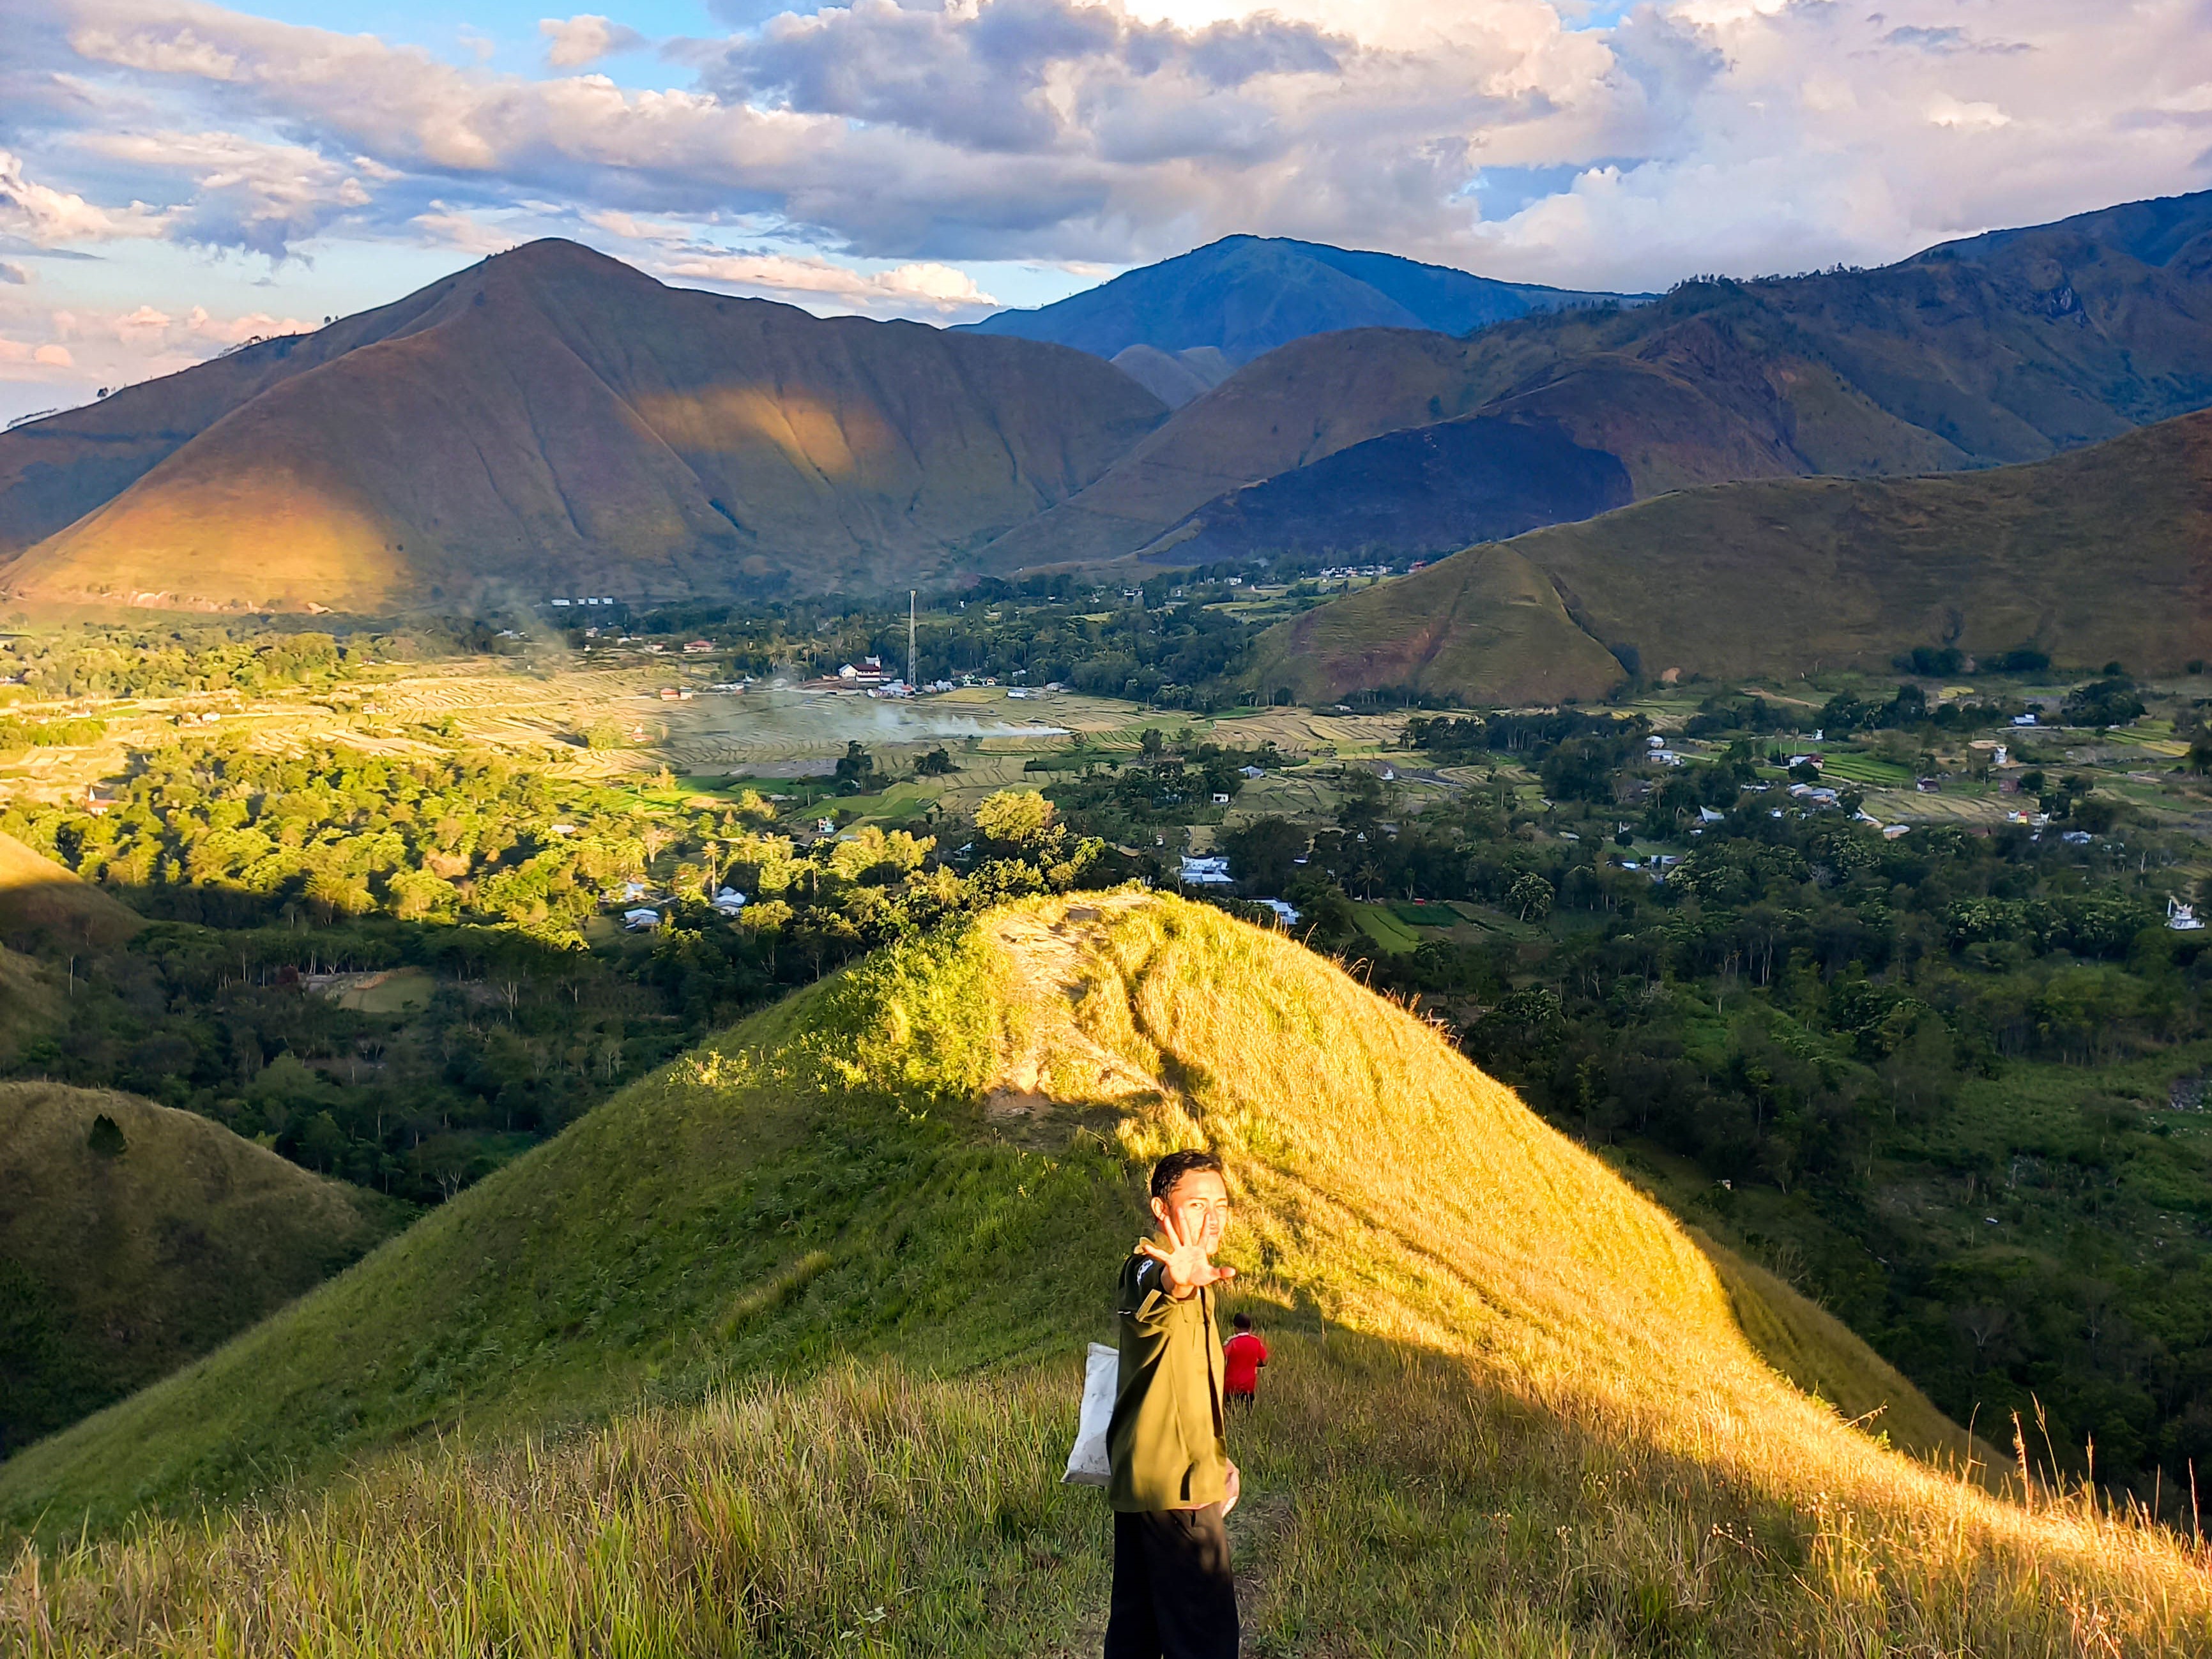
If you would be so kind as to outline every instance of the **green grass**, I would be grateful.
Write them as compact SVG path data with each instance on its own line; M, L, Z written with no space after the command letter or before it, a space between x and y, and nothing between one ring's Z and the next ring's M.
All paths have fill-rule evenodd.
M205 1353L351 1262L412 1217L407 1206L311 1173L208 1119L123 1094L46 1083L0 1083L0 1447L10 1451L116 1401ZM104 1156L91 1145L91 1130L103 1115L119 1128L123 1148Z
M1395 954L1408 953L1417 948L1421 940L1395 912L1394 905L1379 903L1356 903L1352 906L1361 929L1383 950Z
M1824 756L1820 765L1823 780L1838 779L1875 787L1892 788L1912 784L1915 775L1907 768L1859 753L1831 753Z
M1464 919L1457 909L1448 904L1429 901L1402 900L1391 903L1388 908L1395 919L1409 926L1448 928L1457 924Z
M2157 1536L2046 1495L2033 1514L1888 1451L1838 1418L1886 1405L1895 1442L1935 1450L1964 1438L1845 1333L1775 1281L1702 1244L1463 1061L1433 1030L1287 941L1204 906L1132 893L1027 904L875 956L635 1087L213 1360L0 1468L0 1505L43 1529L0 1580L0 1641L41 1659L132 1650L246 1659L369 1654L1071 1654L1096 1650L1105 1585L1103 1505L1055 1480L1073 1422L1080 1344L1109 1331L1111 1273L1136 1227L1135 1178L1164 1148L1204 1141L1228 1159L1238 1201L1234 1305L1254 1313L1276 1350L1257 1408L1231 1425L1249 1495L1232 1521L1251 1652L1270 1654L2077 1654L2197 1651L2212 1638L2212 1599L2197 1569ZM257 1506L195 1519L192 1499L225 1476ZM87 1501L110 1535L75 1541ZM1800 1394L1760 1354L1836 1402ZM148 1498L176 1518L125 1516Z
M966 1293L967 1253L988 1235L988 1260L1040 1249L1106 1253L1127 1225L1126 1197L1095 1156L1077 1152L1025 1177L1024 1153L972 1141L928 1110L937 1090L975 1089L995 1050L981 946L971 936L886 954L750 1021L464 1193L323 1293L283 1311L219 1354L0 1468L0 1519L21 1526L45 1514L112 1525L135 1507L237 1499L276 1475L320 1480L353 1454L418 1435L594 1418L646 1397L700 1393L711 1381L765 1366L808 1365L833 1352L900 1351L920 1363L1000 1360L1056 1347L1062 1335L1055 1306L1032 1280L1009 1300L981 1305ZM889 1109L884 1090L904 1080L872 1077L847 1063L882 1003L926 981L927 996L973 1012L941 1027L940 1070L903 1111ZM804 1292L736 1319L729 1312L752 1289L816 1249L831 1258Z
M340 1006L370 1014L397 1014L427 1007L435 990L434 977L422 968L404 967L388 972L377 984L347 989L336 998Z

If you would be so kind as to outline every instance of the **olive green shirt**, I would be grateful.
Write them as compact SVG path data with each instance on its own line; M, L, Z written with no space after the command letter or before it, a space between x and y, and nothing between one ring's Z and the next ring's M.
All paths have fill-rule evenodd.
M1224 1433L1222 1353L1210 1293L1205 1288L1178 1302L1164 1286L1164 1263L1146 1255L1132 1254L1119 1281L1119 1388L1108 1432L1109 1504L1117 1511L1150 1511L1202 1507L1225 1499L1228 1459Z

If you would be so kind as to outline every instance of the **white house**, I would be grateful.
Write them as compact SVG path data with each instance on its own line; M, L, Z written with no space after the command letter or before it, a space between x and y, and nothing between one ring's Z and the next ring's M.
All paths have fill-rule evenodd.
M745 896L727 887L723 887L712 901L712 906L719 914L734 917L741 912L748 901Z
M2168 919L2166 925L2171 930L2182 931L2203 930L2206 926L2206 922L2196 915L2194 906L2182 903L2170 895L2167 901Z
M1295 925L1300 919L1301 912L1287 902L1278 899L1264 899L1256 901L1274 912L1281 924L1285 926Z
M1180 881L1185 885L1205 886L1225 886L1233 884L1234 878L1229 873L1229 859L1224 856L1206 857L1185 855L1180 860Z
M633 931L655 929L661 924L662 917L657 911L650 908L640 907L625 911L623 920L625 929Z

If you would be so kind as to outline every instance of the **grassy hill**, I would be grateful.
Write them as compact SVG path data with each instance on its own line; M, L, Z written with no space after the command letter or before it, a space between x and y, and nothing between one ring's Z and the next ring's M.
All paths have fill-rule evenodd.
M112 895L5 833L0 832L0 939L23 947L41 944L66 952L70 948L103 949L123 942L144 925L144 919Z
M1165 407L1127 376L1088 355L1049 344L954 335L914 324L817 318L787 306L672 289L574 244L545 240L495 257L405 302L404 328L352 319L290 350L292 372L245 378L223 359L102 404L0 437L0 520L27 534L81 510L0 570L0 586L23 599L211 609L325 607L365 612L588 594L642 599L728 591L744 584L883 584L935 572L961 553L1079 489L1165 415ZM120 488L124 461L150 463ZM188 433L165 451L147 433Z
M1260 639L1249 681L1264 690L1287 684L1305 701L1332 699L1359 687L1414 686L1436 695L1487 702L1600 695L1626 675L1601 658L1599 645L1632 648L1644 672L1722 676L1844 667L1879 669L1913 646L1950 645L1985 655L2033 642L2067 666L2122 660L2134 673L2172 673L2205 654L2212 625L2212 415L2198 413L2037 463L1967 474L1892 481L1809 479L1726 485L1667 495L1579 524L1559 525L1459 554L1407 578L1352 594L1272 629ZM1494 593L1505 560L1522 576L1524 609L1500 609Z
M1538 312L1486 327L1465 340L1376 329L1301 339L1250 364L1212 393L1187 405L1073 499L1002 537L992 555L1007 565L1134 554L1225 493L1290 472L1385 433L1480 413L1546 425L1577 445L1616 457L1640 497L1715 482L1771 477L1901 475L2032 461L2212 403L2212 192L2118 207L2061 222L1947 245L1882 269L1688 284L1646 306ZM1577 516L1562 500L1554 519Z
M1322 332L1369 327L1431 330L1455 334L1534 312L1619 300L1626 296L1571 292L1538 285L1510 283L1390 255L1284 239L1236 235L1135 270L1042 308L1003 311L964 328L974 332L1054 342L1112 359L1134 345L1171 354L1210 347L1239 366L1292 340Z
M1329 704L1358 689L1410 687L1485 705L1550 704L1565 700L1594 700L1626 677L1621 662L1572 618L1550 578L1508 544L1469 549L1433 567L1451 572L1443 578L1425 571L1328 603L1261 635L1245 679L1271 696L1285 687L1304 704Z
M1275 1345L1261 1405L1235 1426L1249 1497L1233 1521L1255 1651L1644 1652L2174 1653L2207 1641L2212 1594L2180 1548L2044 1493L2033 1511L1879 1444L1963 1450L1965 1438L1847 1335L1770 1280L1715 1256L1412 1018L1285 939L1174 899L1133 893L1029 903L883 954L735 1029L452 1202L362 1264L202 1363L0 1468L0 1509L54 1540L77 1523L298 1482L276 1508L53 1548L33 1579L20 1560L0 1616L58 1653L153 1644L176 1654L423 1651L1065 1653L1094 1645L1104 1592L1104 1514L1095 1493L1058 1486L1083 1341L1107 1334L1112 1267L1135 1233L1142 1167L1171 1146L1211 1143L1231 1159L1239 1212L1237 1297ZM1792 1388L1753 1343L1836 1393L1826 1404ZM518 1440L501 1431L541 1430L616 1414L603 1427ZM382 1450L352 1483L327 1479L347 1457Z
M0 1083L0 1451L11 1451L119 1399L219 1345L363 1254L404 1219L405 1208L308 1172L205 1118L124 1094L40 1083ZM103 1117L120 1130L121 1142L101 1148L92 1131Z

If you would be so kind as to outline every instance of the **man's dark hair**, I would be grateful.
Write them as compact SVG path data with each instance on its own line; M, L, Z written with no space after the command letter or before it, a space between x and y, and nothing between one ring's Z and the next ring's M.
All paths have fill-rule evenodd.
M1204 1150L1184 1150L1170 1153L1155 1164L1150 1178L1150 1196L1163 1202L1185 1176L1197 1171L1225 1174L1222 1162L1217 1155Z
M1235 1329L1239 1331L1248 1331L1251 1329L1252 1322L1250 1316L1247 1313L1240 1312L1234 1316L1232 1323Z

